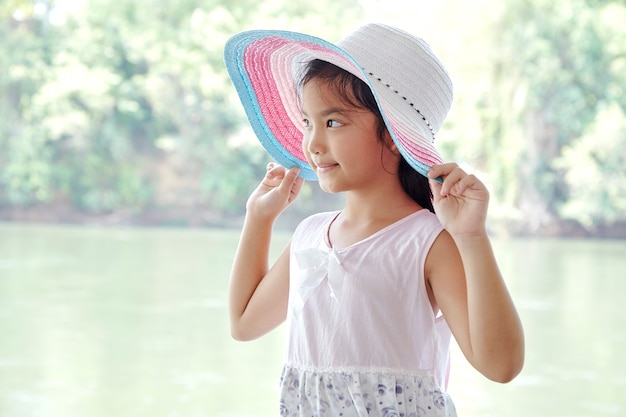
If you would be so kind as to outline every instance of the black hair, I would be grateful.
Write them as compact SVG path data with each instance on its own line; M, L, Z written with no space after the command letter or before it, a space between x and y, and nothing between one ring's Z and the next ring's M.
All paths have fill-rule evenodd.
M369 110L377 117L377 137L381 143L386 144L388 130L372 92L366 83L354 75L326 61L315 59L305 65L303 74L299 81L299 89L314 78L329 84L348 105ZM410 197L422 207L434 212L432 200L432 192L427 178L416 171L402 156L399 163L397 174L403 189Z

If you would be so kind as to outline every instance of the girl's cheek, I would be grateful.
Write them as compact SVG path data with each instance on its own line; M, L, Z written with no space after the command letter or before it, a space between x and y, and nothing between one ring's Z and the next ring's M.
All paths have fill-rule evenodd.
M302 149L303 153L307 160L308 161L310 162L310 153L308 149L309 149L309 139L308 139L306 134L305 133L302 142Z

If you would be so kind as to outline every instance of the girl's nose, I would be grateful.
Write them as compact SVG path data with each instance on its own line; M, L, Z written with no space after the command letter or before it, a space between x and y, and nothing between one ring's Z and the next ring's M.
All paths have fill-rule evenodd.
M318 129L312 128L305 132L304 142L307 151L311 154L320 154L324 152L325 148L325 141L323 129Z

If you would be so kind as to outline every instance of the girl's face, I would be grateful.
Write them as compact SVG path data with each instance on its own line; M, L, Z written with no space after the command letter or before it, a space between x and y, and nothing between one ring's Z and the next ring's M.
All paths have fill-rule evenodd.
M374 189L393 178L397 179L399 156L377 138L377 118L371 111L346 104L327 84L316 79L312 79L304 85L302 92L302 112L305 129L303 141L303 151L309 163L318 176L320 186L324 191L333 193L345 191Z

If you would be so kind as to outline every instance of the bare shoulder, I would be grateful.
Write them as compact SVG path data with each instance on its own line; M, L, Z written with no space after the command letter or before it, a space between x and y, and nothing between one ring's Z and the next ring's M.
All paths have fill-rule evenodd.
M428 253L425 263L424 271L432 306L439 309L446 315L448 315L448 320L453 319L461 311L466 304L467 291L463 264L457 246L450 234L444 229L438 236L433 243Z
M450 268L457 267L462 265L459 252L455 242L450 234L444 229L443 229L435 239L427 255L425 263L425 272L428 279L437 277Z

